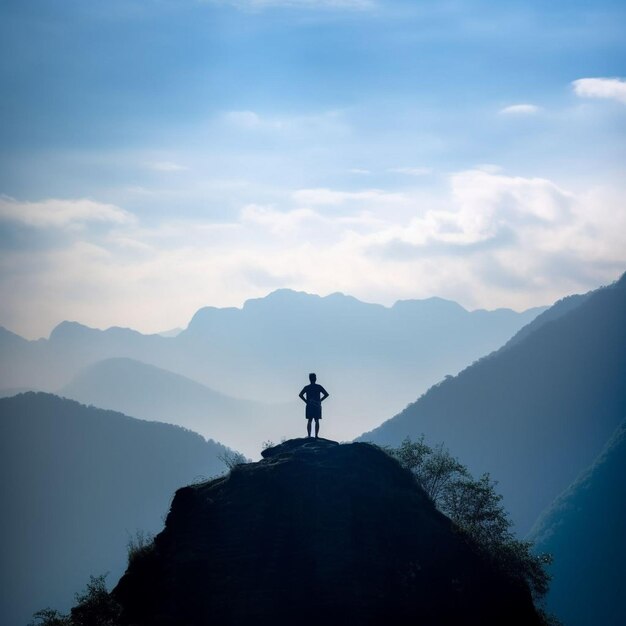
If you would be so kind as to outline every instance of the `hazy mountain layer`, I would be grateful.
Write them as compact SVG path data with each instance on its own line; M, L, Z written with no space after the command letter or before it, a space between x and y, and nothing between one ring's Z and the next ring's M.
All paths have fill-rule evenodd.
M626 421L622 423L594 464L579 477L543 514L531 533L531 539L535 541L537 551L553 553L554 561L551 567L553 578L546 605L568 626L587 626L592 623L607 626L620 626L626 623L626 580L624 573L626 558L626 501L624 497L626 477Z
M186 330L174 337L141 334L128 329L114 328L104 331L90 329L73 322L65 322L56 327L48 340L28 342L6 331L0 332L0 378L4 387L28 387L55 392L69 383L83 368L109 358L126 357L174 372L234 398L244 398L262 403L291 403L307 381L307 374L314 370L331 395L325 406L324 435L337 439L350 439L394 413L447 374L452 374L503 344L541 311L537 308L520 314L507 309L469 312L454 302L438 299L400 301L390 308L362 302L340 294L322 297L282 289L260 299L247 301L242 309L206 307L197 312ZM259 449L264 436L254 446ZM233 423L235 432L241 427Z
M568 311L536 324L536 328L497 352L472 365L458 375L435 386L401 413L362 438L395 445L408 435L415 438L424 433L429 442L442 441L476 473L488 471L499 481L506 505L522 533L527 532L538 515L598 454L626 412L626 275L613 285L593 292Z
M282 437L304 432L300 400L282 405L270 405L232 398L180 375L127 358L115 358L101 361L84 369L67 385L59 391L60 395L103 408L116 410L135 417L177 424L224 443L251 456L256 456L259 452L258 442L270 439L278 440Z
M76 591L83 588L90 575L110 572L110 582L114 583L125 568L126 543L136 530L155 531L160 527L175 489L198 478L211 476L223 471L224 465L217 457L225 452L225 448L179 427L134 419L118 413L91 408L46 393L28 393L0 400L0 537L0 624L26 625L35 610L48 606L63 609L71 605Z

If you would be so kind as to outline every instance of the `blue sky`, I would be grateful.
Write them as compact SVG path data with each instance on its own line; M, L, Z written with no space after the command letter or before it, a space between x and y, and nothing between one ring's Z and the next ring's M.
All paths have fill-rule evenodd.
M455 299L469 308L529 307L614 280L626 267L626 141L626 6L620 2L516 2L329 0L158 0L97 2L90 0L0 2L0 280L0 324L29 337L43 336L62 319L75 319L94 326L127 325L149 332L185 324L200 305L236 305L282 286L323 294L340 291L387 305L401 298L440 296Z

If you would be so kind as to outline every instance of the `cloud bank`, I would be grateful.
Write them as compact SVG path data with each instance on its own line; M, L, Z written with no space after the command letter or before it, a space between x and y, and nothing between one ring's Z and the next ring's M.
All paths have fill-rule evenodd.
M198 307L234 305L282 286L323 294L341 290L366 300L390 304L398 299L437 295L454 299L469 307L513 306L519 308L548 303L569 292L583 291L614 279L626 268L626 212L621 201L624 190L603 187L579 195L547 179L506 175L473 168L448 175L446 197L371 189L353 191L325 188L298 189L287 192L275 204L244 204L233 219L222 223L204 219L165 219L147 226L119 207L82 200L59 200L31 203L2 199L2 213L33 229L83 224L60 248L5 252L0 269L1 292L15 294L0 304L0 318L7 327L30 336L47 334L53 325L69 316L94 326L129 325L148 332L176 325L184 326ZM107 220L108 229L95 228L90 220Z
M81 227L90 222L97 222L115 224L128 224L134 222L134 217L128 212L116 206L87 199L66 200L58 199L49 199L37 202L21 202L7 196L0 196L0 220L15 222L38 228L57 227Z

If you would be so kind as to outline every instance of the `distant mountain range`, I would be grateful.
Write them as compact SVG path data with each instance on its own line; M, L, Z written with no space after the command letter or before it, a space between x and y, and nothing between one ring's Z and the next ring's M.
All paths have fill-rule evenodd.
M219 474L226 467L218 457L228 452L224 447L177 426L134 419L121 414L89 407L45 393L27 393L0 400L0 545L0 624L26 625L34 611L49 606L66 610L71 605L76 591L84 588L90 576L109 572L109 583L114 584L126 567L125 555L127 541L138 529L152 533L160 528L174 491L182 485Z
M294 418L299 408L300 400L282 405L271 405L229 397L180 375L127 358L113 358L104 360L83 368L73 380L59 391L60 395L97 406L109 408L139 418L177 424L218 441L228 441L229 445L251 456L260 454L260 443L272 430L289 435L302 423Z
M538 552L550 552L555 559L551 568L553 578L546 605L568 626L587 626L592 623L607 626L620 626L626 623L626 580L624 573L626 558L626 500L624 496L626 477L626 420L618 428L598 458L549 508L541 517L530 534Z
M323 434L336 439L348 439L378 424L448 374L454 374L469 363L501 346L543 309L533 309L520 313L505 309L468 312L458 304L437 298L401 301L390 307L365 303L341 293L323 297L281 289L263 298L247 301L241 309L207 307L197 312L186 329L173 337L142 334L129 329L111 328L102 332L73 322L61 322L46 340L28 341L4 329L0 329L0 379L4 388L26 388L74 394L82 400L108 408L130 406L137 415L147 415L155 403L146 397L122 398L114 389L108 394L92 380L100 370L85 370L104 360L126 358L182 376L233 399L246 399L262 405L275 404L272 415L253 444L256 452L263 440L295 436L303 429L303 406L292 404L311 370L318 373L319 381L332 393L325 406ZM164 399L168 419L176 423L199 419L196 400L189 407L179 406L180 421ZM230 422L232 413L216 414L209 403L202 415L206 417L206 427L200 431L211 436L213 424ZM237 435L248 421L232 419L232 434L224 433L224 443L235 445ZM147 380L157 372L144 369L143 379L148 389L158 384ZM101 366L112 377L113 363Z
M626 414L626 281L625 274L618 282L584 296L562 301L541 315L501 349L435 386L402 412L374 430L363 435L362 439L384 444L397 444L407 436L417 438L423 433L430 443L442 442L475 473L490 472L495 479L520 533L526 533L542 510L595 459L616 427Z

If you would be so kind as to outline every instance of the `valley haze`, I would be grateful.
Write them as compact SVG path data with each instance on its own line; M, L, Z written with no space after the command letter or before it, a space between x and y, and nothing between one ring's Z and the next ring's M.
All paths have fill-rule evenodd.
M308 380L308 372L316 372L331 395L323 407L322 434L338 440L349 440L381 423L446 376L453 375L473 361L498 348L545 309L536 308L520 313L507 309L467 311L455 302L438 298L399 301L391 307L366 303L339 293L324 297L283 289L246 302L241 309L208 307L198 310L186 328L175 336L145 335L127 328L93 329L72 321L59 324L46 339L29 341L0 328L0 370L5 396L12 390L27 388L57 393L95 406L121 411L129 415L181 425L256 457L263 441L299 436L304 429L304 406L296 396Z

